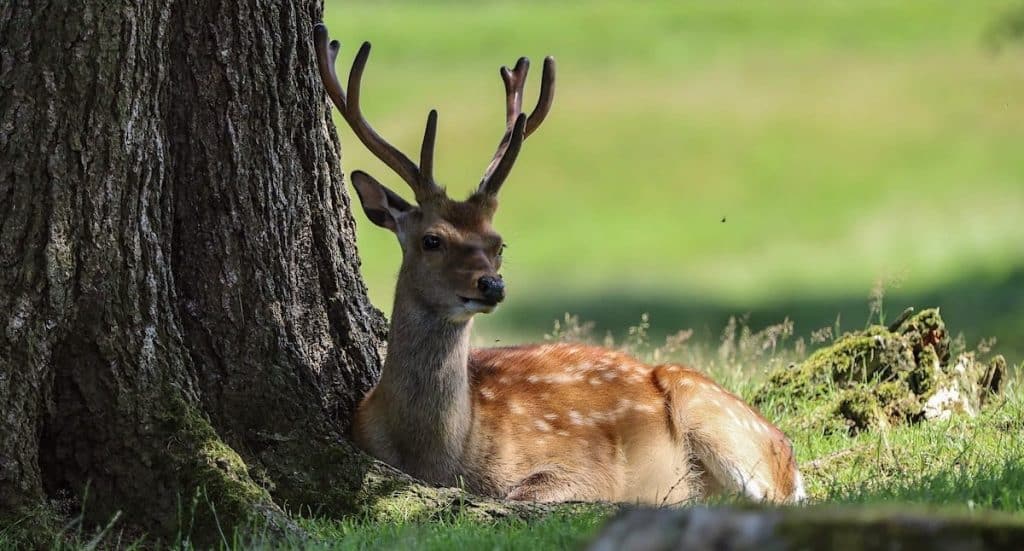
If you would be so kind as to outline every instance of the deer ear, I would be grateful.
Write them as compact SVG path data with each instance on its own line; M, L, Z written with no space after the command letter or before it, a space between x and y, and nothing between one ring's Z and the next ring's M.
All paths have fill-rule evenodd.
M372 222L381 227L397 232L397 219L400 214L411 211L415 208L397 194L381 184L368 174L358 170L351 173L351 180L359 198L365 214Z

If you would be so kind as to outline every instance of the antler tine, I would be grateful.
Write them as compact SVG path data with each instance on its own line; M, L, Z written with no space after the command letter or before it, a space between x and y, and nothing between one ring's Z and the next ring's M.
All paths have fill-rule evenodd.
M537 105L528 118L522 112L523 91L529 68L529 60L524 57L520 58L512 71L503 66L500 71L506 92L506 131L491 162L488 166L478 188L477 193L496 194L511 169L523 140L539 127L549 112L553 101L555 77L555 64L553 56L545 57L540 95ZM519 143L515 143L515 126L523 119L523 126Z
M516 119L522 111L523 92L530 65L529 59L525 57L520 57L511 72L506 66L502 66L500 70L506 93L506 124L509 131L513 126Z
M529 116L526 127L524 137L529 137L541 124L545 119L549 112L553 103L555 88L555 59L551 56L547 56L544 61L540 93L537 104Z
M436 135L437 117L437 111L433 109L429 112L421 148L420 163L419 171L423 185L434 185L433 172L433 166L434 148Z
M425 154L429 148L430 157L427 161L428 170L425 174L404 154L389 143L374 130L362 115L359 101L362 75L366 65L371 47L370 42L364 42L358 51L349 74L347 97L337 77L335 63L340 47L338 41L331 41L328 45L328 33L325 25L317 24L314 28L314 38L320 75L328 94L358 138L372 153L393 170L413 189L416 198L419 203L443 190L432 180L432 160L434 136L436 132L436 113L433 117L433 128L428 118L428 128L423 140L430 139L430 144L424 143L422 151Z
M346 96L338 80L335 69L335 61L340 48L339 41L329 41L326 26L319 24L314 27L314 43L321 80L330 98L342 114L346 113Z
M492 163L494 167L480 185L478 192L493 196L497 194L515 162L525 138L525 129L527 122L527 116L521 112L517 117L512 129L506 135L508 140L503 140L504 148Z

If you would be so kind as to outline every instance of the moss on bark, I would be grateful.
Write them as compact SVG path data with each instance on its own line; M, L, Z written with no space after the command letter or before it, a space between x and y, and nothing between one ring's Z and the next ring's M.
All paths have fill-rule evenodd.
M353 517L366 520L385 522L431 519L450 513L457 513L486 521L509 517L529 518L549 512L549 507L530 503L510 502L472 495L457 488L432 487L372 458L345 440L316 440L291 439L278 445L273 456L263 455L264 462L272 467L266 476L274 485L272 492L277 501L289 509L298 508L308 514L338 518Z
M169 407L157 417L168 437L166 449L168 462L177 479L177 490L184 506L180 511L177 526L169 526L165 533L186 537L194 542L204 545L232 536L232 532L268 532L274 535L293 535L302 533L274 502L266 489L257 484L250 475L247 465L235 451L221 440L207 419L194 407L179 399L171 399Z

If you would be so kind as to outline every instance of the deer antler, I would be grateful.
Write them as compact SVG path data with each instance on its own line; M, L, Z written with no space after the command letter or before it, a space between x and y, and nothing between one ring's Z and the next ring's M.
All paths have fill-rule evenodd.
M537 129L547 116L553 102L555 79L555 59L549 55L544 62L540 94L537 105L527 118L522 111L523 92L529 68L529 60L524 57L520 58L513 69L503 66L500 70L506 93L506 130L496 152L479 185L478 192L489 195L496 195L515 161L523 141Z
M380 136L370 125L362 115L359 102L361 80L371 47L369 42L363 43L356 56L349 74L347 98L336 75L335 63L341 45L336 40L328 42L328 32L325 25L317 24L314 28L314 40L320 76L328 94L339 111L362 143L378 158L398 174L413 190L417 201L421 203L435 196L444 194L443 190L433 179L432 170L437 117L436 111L431 111L428 118L421 151L420 167L416 166L407 156Z

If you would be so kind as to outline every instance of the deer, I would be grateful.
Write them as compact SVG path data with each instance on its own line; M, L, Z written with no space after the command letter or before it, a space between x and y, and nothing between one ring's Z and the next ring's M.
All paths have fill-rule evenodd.
M438 111L428 113L418 165L377 133L360 112L361 79L371 50L368 41L356 52L345 92L334 69L341 44L329 40L327 28L321 23L314 28L315 53L321 79L330 99L361 142L412 189L415 205L362 171L352 171L350 179L367 219L395 234L402 254L381 377L358 406L352 422L353 442L371 455L429 484L462 487L473 493L506 499L537 502L594 501L660 504L685 503L718 494L776 503L801 502L806 496L791 444L786 435L747 403L694 368L675 364L648 365L618 350L573 343L553 343L485 348L470 347L474 316L493 312L507 296L501 272L504 243L492 225L499 193L525 141L543 123L552 106L555 89L555 60L545 58L538 103L528 116L523 110L523 93L530 62L525 57L499 71L505 87L506 126L497 149L478 186L466 200L451 199L432 174Z

